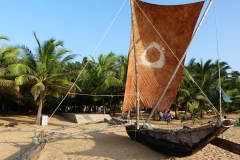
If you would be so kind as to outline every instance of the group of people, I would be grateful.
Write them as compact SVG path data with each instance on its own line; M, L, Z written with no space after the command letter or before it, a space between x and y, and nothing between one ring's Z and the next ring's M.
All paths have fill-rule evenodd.
M172 120L172 116L170 112L170 110L167 110L163 116L163 114L161 111L159 114L159 120L161 121L165 121L163 120L167 121L167 124L170 124Z

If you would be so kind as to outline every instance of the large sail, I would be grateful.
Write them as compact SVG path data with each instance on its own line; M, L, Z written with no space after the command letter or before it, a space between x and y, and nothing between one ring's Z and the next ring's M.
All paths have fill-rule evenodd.
M176 67L184 53L190 42L198 18L204 2L199 2L181 5L159 5L151 4L137 0L133 0L133 28L131 34L129 61L123 108L122 113L136 106L136 77L133 41L133 30L134 34L136 51L138 66L139 96L140 94L140 107L153 108L168 82ZM178 70L173 80L167 90L162 100L159 104L157 108L158 111L165 111L169 108L173 101L180 85L183 69L182 65ZM183 60L182 64L184 64Z

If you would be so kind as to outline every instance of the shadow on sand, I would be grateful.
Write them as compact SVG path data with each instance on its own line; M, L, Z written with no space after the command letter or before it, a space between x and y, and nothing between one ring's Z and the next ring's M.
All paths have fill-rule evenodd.
M58 139L49 140L53 143L54 143L54 147L59 148L61 148L61 145L65 144L65 142L57 144L55 143L59 143L56 141L69 141L68 144L73 143L78 143L79 144L79 148L75 146L74 144L75 148L69 148L63 147L67 149L65 150L61 150L61 155L67 155L62 159L74 158L72 159L77 158L77 159L85 157L93 157L91 158L103 157L106 159L137 159L136 156L141 158L142 159L157 159L168 159L172 157L160 153L153 150L143 145L132 140L126 135L120 135L116 133L112 132L108 133L100 132L92 132L94 133L89 133L79 137L80 136ZM95 144L90 147L84 147L83 145L89 144L85 142L87 142L91 142ZM47 150L52 148L53 147L50 143L49 146L46 146L44 150L46 149ZM116 132L122 132L122 130L116 130ZM47 154L43 156L47 156L48 152ZM87 148L88 149L83 149L83 148ZM150 158L153 157L155 158Z

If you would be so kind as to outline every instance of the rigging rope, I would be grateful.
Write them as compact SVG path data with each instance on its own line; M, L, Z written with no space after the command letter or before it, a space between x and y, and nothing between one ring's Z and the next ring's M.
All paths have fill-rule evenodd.
M98 95L96 94L96 95L92 95L92 94L79 94L79 93L69 93L69 94L74 94L74 95L85 95L85 96L106 96L106 97L114 97L114 96L118 97L118 96L124 96L124 94L121 95L113 95L113 94L110 94L110 95ZM131 94L131 95L135 95L135 94ZM129 94L130 95L130 94Z
M55 113L60 106L66 98L72 89L73 87L76 83L80 76L83 72L83 71L86 67L90 60L88 60L83 68L79 73L76 79L73 84L70 88L68 92L64 97L62 100L53 112L51 116L49 117L48 122ZM122 9L126 2L126 0L125 0L119 10L109 26L103 36L93 52L90 56L91 57L92 57L102 42L106 35L110 29L112 25L116 19Z

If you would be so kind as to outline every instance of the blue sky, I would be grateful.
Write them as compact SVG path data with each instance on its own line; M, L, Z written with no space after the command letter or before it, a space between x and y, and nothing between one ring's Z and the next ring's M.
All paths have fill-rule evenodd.
M53 37L57 40L64 40L64 47L71 49L73 54L80 54L75 60L81 61L83 57L93 54L94 57L98 57L101 53L106 54L113 52L117 54L127 54L129 49L130 21L130 13L129 0L124 4L125 0L40 0L36 1L24 0L19 1L13 0L0 0L0 18L1 22L0 27L0 34L9 37L10 41L0 41L0 46L4 44L22 44L27 46L34 52L37 45L33 35L34 30L41 42ZM216 32L214 10L214 6L216 6L216 14L218 29L218 36L220 60L225 61L235 70L240 71L240 15L239 10L240 4L240 0L214 0L214 1L195 39L188 52L186 62L187 64L191 58L195 58L197 62L202 58L204 62L209 59L217 60ZM197 1L195 0L168 0L144 0L147 2L161 4L177 4ZM114 18L123 4L124 5L114 22L108 31L104 38L103 37ZM100 41L101 43L98 48Z

